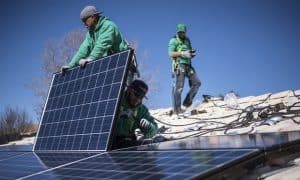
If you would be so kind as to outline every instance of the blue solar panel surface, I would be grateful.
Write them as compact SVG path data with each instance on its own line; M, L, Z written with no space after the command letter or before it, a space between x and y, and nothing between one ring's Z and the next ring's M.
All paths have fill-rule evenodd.
M60 72L54 75L47 100L43 113L42 119L38 133L36 142L34 146L34 150L39 151L46 150L56 151L81 150L107 150L109 143L110 134L115 115L118 101L126 74L128 61L131 55L131 50L119 53L97 60L87 64L85 68L76 67L68 71L63 75Z
M21 154L16 155L9 157L11 158L1 159L0 162L0 179L15 179L23 177L44 171L62 165L92 156L95 154L91 153L40 153L28 152L24 152Z
M249 159L260 162L266 153L265 148L257 149L216 149L204 150L196 149L201 147L196 145L192 150L190 144L192 139L186 139L175 149L165 149L154 144L150 146L141 146L142 148L133 147L119 151L101 152L103 153L79 152L24 152L0 151L0 179L71 179L97 179L101 178L108 179L189 179L194 178L201 179L209 177L223 172L223 168L229 168L234 165L240 166L241 161L246 167L248 162L253 165ZM291 143L299 144L299 132L289 132L287 133L282 133L267 134L266 138L264 134L259 138L269 142L278 141L279 149L282 149L285 145L290 147ZM170 148L169 142L163 142L158 145L165 145ZM270 147L274 147L273 142ZM236 140L235 138L230 140ZM280 139L275 138L280 137Z
M24 154L24 152L13 152L7 151L9 152L5 151L0 151L0 161L6 160L16 156Z
M98 178L107 179L189 179L195 177L200 178L213 170L219 169L242 158L248 158L258 153L258 150L252 149L239 149L235 150L199 150L165 151L121 151L107 152L88 158L67 165L52 169L52 170L27 176L30 179L100 179Z
M97 179L101 178L114 179L183 179L195 177L200 177L212 171L243 159L249 158L257 154L260 151L253 149L229 149L219 150L195 150L161 151L117 151L100 153L49 153L43 152L39 153L29 152L25 153L6 159L0 160L0 179L14 179L18 178L27 179Z

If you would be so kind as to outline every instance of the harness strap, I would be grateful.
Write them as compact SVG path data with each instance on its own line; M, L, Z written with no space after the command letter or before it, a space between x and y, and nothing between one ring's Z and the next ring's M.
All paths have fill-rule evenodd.
M181 67L179 62L177 58L172 58L172 75L178 75L180 72L184 73L185 71L185 69ZM181 52L183 47L184 42L187 42L190 46L190 42L188 38L186 38L182 41L178 36L174 36L174 37L177 41L178 45L176 49L177 52ZM192 67L191 66L189 74L193 74L194 72L194 71Z

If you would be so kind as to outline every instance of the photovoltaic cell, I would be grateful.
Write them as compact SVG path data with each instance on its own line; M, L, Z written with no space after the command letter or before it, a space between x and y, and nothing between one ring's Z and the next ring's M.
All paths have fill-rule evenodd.
M265 158L266 153L265 149L273 148L275 144L278 148L277 151L286 145L290 147L291 143L299 143L299 132L272 133L251 135L259 141L257 149L216 149L204 150L190 139L184 139L177 148L172 150L172 147L166 142L159 143L162 147L157 146L158 144L148 146L144 146L143 150L136 147L129 148L122 151L116 151L96 153L84 152L18 152L0 151L0 179L100 179L194 179L201 179L210 178L216 175L221 175L233 166L236 167L241 165L241 169L246 168L254 162L262 162ZM79 136L70 136L71 139L62 136L60 146L74 146L74 139L76 139L77 146L83 147L87 146L94 150L98 144L99 138L98 134L92 133L91 137ZM91 118L84 123L89 124L94 124L100 122ZM230 141L238 139L226 137L226 140ZM109 119L109 117L98 117L103 122L105 118ZM95 126L100 130L103 124ZM52 146L53 141L49 141L48 146ZM74 121L76 128L79 121ZM196 146L189 146L193 142ZM262 148L260 144L266 144ZM168 148L163 149L164 145ZM54 128L59 129L56 125ZM102 138L106 138L105 134ZM85 132L86 128L82 130Z
M106 179L179 179L202 178L213 171L219 170L226 166L243 158L249 158L258 153L258 150L252 149L223 150L201 150L167 151L119 151L109 152L102 154L80 161L43 173L30 177L30 179L48 179L52 177L59 179L97 179L101 178Z
M23 153L16 155L0 160L0 179L15 179L23 177L37 173L62 165L89 157L94 155L96 154L90 153L43 153L25 152L27 153Z
M24 152L18 152L4 151L0 151L0 161L3 161L11 158L16 156L24 154Z
M126 79L125 77L128 63L132 52L129 50L119 53L97 60L87 64L85 68L76 67L68 71L63 75L60 73L54 74L48 97L45 106L36 141L33 149L37 151L52 150L64 151L73 150L107 150L109 143L110 133L115 116L116 111L119 100L121 90Z

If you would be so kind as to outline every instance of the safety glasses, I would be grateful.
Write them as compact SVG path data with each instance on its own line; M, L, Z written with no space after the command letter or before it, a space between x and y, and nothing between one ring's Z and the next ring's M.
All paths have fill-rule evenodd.
M89 16L87 17L82 19L82 22L85 23L86 23L87 20L91 17L93 16Z
M138 91L134 90L136 89L131 89L134 96L140 99L146 98L147 100L147 97L146 97L144 92Z

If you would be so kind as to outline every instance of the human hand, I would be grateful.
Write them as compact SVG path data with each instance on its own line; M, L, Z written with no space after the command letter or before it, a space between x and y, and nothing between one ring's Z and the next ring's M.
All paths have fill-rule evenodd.
M195 57L196 55L196 51L197 50L194 49L190 50L191 56L191 58Z
M69 69L71 68L67 65L65 65L61 67L61 73L63 74Z
M191 58L191 54L190 51L182 51L181 53L181 57L187 58Z
M89 58L85 59L81 59L79 62L80 67L83 68L84 68L87 63L91 61L91 59L87 59Z
M192 54L190 50L186 50L188 51L182 51L181 53L181 57L186 58L191 58L192 56Z
M192 58L196 56L196 50L192 49L193 50L182 51L181 53L181 57L188 58Z
M138 127L136 130L135 128L135 133L136 139L138 142L142 142L144 139L144 135Z
M148 120L143 118L143 119L140 120L140 127L147 129L149 129L151 124Z

